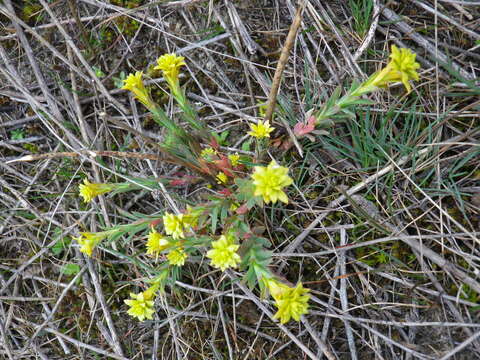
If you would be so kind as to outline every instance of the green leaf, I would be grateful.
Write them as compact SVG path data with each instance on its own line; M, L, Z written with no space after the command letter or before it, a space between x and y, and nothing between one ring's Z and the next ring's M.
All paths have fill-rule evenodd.
M220 220L221 224L224 225L225 221L226 217L227 219L229 207L228 204L223 204L225 205L221 207Z
M240 179L238 178L234 180L238 187L238 191L236 195L237 200L240 202L250 201L254 196L254 188L253 183L251 180L247 179Z
M105 77L106 75L99 67L93 66L92 68L94 71L96 76L99 78Z
M71 263L67 263L69 264L64 265L60 270L61 273L65 275L73 275L77 274L80 270L81 269L79 265Z
M20 140L25 138L24 130L22 129L16 129L11 131L11 137L10 135L11 140Z
M218 216L220 208L217 206L213 208L210 217L211 215L211 228L212 234L215 234L218 220Z
M63 250L67 248L70 244L71 242L71 238L67 237L64 237L64 238L57 240L57 241L51 248L52 253L57 256L61 254Z
M215 134L214 132L214 135L218 143L222 146L226 145L226 140L229 134L229 130L226 130L219 134Z
M244 255L242 258L241 268L246 270L245 279L249 287L253 289L259 278L269 273L268 267L272 259L270 251L265 249L264 246L271 246L267 239L259 237L250 237L242 246L240 250Z
M250 149L253 138L250 137L247 141L242 144L242 150L245 151L250 151Z
M126 79L126 75L124 71L121 71L119 75L119 77L112 77L112 78L114 82L115 87L119 89L123 87L124 85L124 80Z

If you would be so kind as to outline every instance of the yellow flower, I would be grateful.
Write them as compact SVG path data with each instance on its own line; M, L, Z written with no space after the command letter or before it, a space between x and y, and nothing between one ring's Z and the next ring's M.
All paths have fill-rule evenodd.
M286 323L292 318L297 321L299 321L301 315L308 313L308 302L311 295L308 295L309 289L305 289L300 282L295 288L289 288L276 298L275 299L276 303L275 304L279 311L273 317L280 320L282 324Z
M167 256L170 265L179 266L183 266L185 263L185 261L188 256L182 248L178 248L169 252Z
M409 92L411 91L411 87L408 81L411 80L419 81L419 76L416 70L421 66L415 61L416 55L411 50L403 48L399 49L394 45L392 45L391 50L391 54L390 56L391 60L388 66L390 66L392 70L387 78L391 81L401 81Z
M228 178L226 174L222 172L220 172L216 175L217 183L220 184L226 184L228 180Z
M212 147L208 147L204 149L203 149L200 154L202 158L206 160L211 161L212 155L213 157L216 153L216 152Z
M168 239L164 237L153 228L152 229L148 236L147 245L147 254L152 254L157 255L162 251L166 249L170 246Z
M224 271L229 267L236 268L241 260L239 255L235 252L239 249L239 245L234 244L234 236L229 236L221 235L217 241L212 242L213 249L208 251L206 256L211 259L211 265Z
M176 215L167 212L163 217L164 226L166 234L168 235L172 235L172 237L176 240L180 238L184 238L184 231L183 233L184 228L183 217L185 215L181 214Z
M131 308L128 310L128 314L133 317L137 317L141 322L145 319L153 319L154 307L154 303L153 299L155 294L154 295L154 291L150 291L150 289L145 291L138 294L130 293L131 299L123 300Z
M408 80L419 80L419 76L416 70L421 66L415 61L416 55L411 50L403 48L399 49L394 45L392 45L390 58L392 58L385 68L374 74L363 84L351 94L354 96L359 96L373 91L377 88L386 87L388 84L396 82L402 82L407 90L407 92L411 92L411 86Z
M259 120L257 125L254 124L250 124L251 131L247 134L260 139L267 137L270 137L270 133L276 128L270 127L269 121L261 122L263 121Z
M73 237L73 239L77 241L80 246L81 244L80 251L90 256L91 256L94 248L103 240L113 233L110 231L104 231L102 232L91 233L89 232L81 232L80 234L81 236L77 238Z
M116 188L114 184L89 183L88 179L84 179L84 184L80 184L79 189L80 196L83 198L84 202L88 203L94 198L99 195L109 192Z
M228 159L229 159L232 166L235 167L238 165L239 165L240 155L237 153L233 154L228 155Z
M148 89L144 85L142 80L143 72L138 70L135 74L129 74L127 79L123 80L124 84L122 89L131 91L140 102L144 104L147 108L151 107L153 102L150 97L150 93Z
M154 69L162 71L163 75L168 83L172 88L178 88L178 79L181 66L187 65L184 61L184 57L175 55L177 54L171 53L173 54L165 54L158 58L157 61L158 65Z
M282 191L282 188L290 185L294 182L288 175L288 168L280 166L273 160L267 167L256 166L252 175L253 183L255 188L254 192L254 196L262 196L264 201L268 204L270 202L275 203L279 200L285 203L288 203L287 195Z
M296 287L292 288L284 284L273 278L268 279L263 279L263 282L270 292L275 301L275 305L279 311L273 317L280 320L282 324L287 323L292 318L297 321L299 321L301 315L308 313L308 302L311 295L308 295L309 289L305 289L300 282Z

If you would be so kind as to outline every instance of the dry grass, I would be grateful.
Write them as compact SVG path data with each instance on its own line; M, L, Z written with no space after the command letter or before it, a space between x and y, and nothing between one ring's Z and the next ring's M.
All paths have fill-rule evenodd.
M94 205L83 205L76 192L83 173L98 181L117 181L126 176L184 176L184 169L150 159L90 157L85 150L154 153L162 132L133 99L115 86L122 74L144 69L151 78L155 98L171 112L177 111L163 92L161 79L149 67L158 56L171 50L186 57L188 72L182 81L204 120L215 131L229 130L228 147L238 148L252 118L258 115L256 101L268 98L271 79L296 9L294 1L159 1L121 0L3 1L0 10L0 359L306 359L472 359L480 357L480 149L480 86L477 82L480 60L480 9L464 3L434 0L371 2L373 15L362 28L362 14L353 14L348 1L307 0L302 23L285 68L278 100L288 108L283 118L278 116L270 153L292 169L296 184L289 207L266 208L257 214L256 223L272 241L275 258L273 269L293 283L301 278L312 293L311 312L299 323L280 324L271 320L273 307L240 282L238 273L207 272L203 263L188 264L182 278L157 305L156 320L139 323L127 316L123 300L143 275L139 268L112 253L98 251L93 259L85 258L69 240L79 232L127 222L125 210L150 214L182 205L182 199L202 199L208 191L203 183L188 186L169 193L141 191L134 196L101 197ZM422 64L421 79L410 96L398 88L375 95L376 106L358 109L356 121L337 125L314 142L304 139L286 151L281 145L290 139L287 130L335 89L378 69L391 44L413 48ZM64 151L77 156L47 156L31 162L11 162L19 157ZM132 254L144 248L143 239L117 244Z

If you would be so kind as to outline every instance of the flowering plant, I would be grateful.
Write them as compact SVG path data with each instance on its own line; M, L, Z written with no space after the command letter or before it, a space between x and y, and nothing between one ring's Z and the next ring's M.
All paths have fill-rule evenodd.
M156 69L162 72L171 94L182 111L182 118L197 133L196 137L184 126L168 116L154 100L149 89L144 85L141 72L131 73L124 82L124 89L133 93L136 99L144 105L166 132L164 141L160 146L168 157L202 175L213 185L221 188L204 203L188 206L183 210L172 213L167 211L153 216L137 214L131 224L116 226L97 233L83 232L75 239L80 247L80 251L89 256L93 256L94 250L129 233L129 239L140 236L145 246L145 256L151 260L151 266L147 272L149 287L144 291L137 294L132 293L125 302L129 307L128 314L141 320L152 319L155 309L155 297L164 293L166 285L173 286L184 268L195 255L206 256L210 266L221 271L234 269L242 274L247 284L252 288L259 286L263 294L270 294L277 309L274 318L283 323L293 320L299 321L301 316L308 313L310 294L299 281L296 286L288 285L271 271L270 241L252 230L251 209L279 202L289 204L289 190L294 181L288 167L282 166L273 159L267 164L262 163L259 158L236 153L225 154L217 142L218 135L210 133L199 120L194 108L189 104L180 83L180 69L186 65L184 58L173 54L165 54L158 59ZM415 54L406 49L398 49L393 46L390 62L381 70L362 83L354 83L344 96L340 96L341 90L337 89L320 110L309 114L308 124L297 124L294 131L298 136L307 134L315 128L333 119L351 116L350 106L369 103L360 97L394 82L402 82L410 92L409 80L418 80L417 70L419 66L415 61ZM95 197L108 193L114 194L138 189L139 185L154 185L157 180L145 179L136 179L135 185L124 183L101 184L85 181L79 187L79 193L85 202L92 202ZM265 142L274 130L268 121L250 125L249 135L256 138L258 155L260 142Z

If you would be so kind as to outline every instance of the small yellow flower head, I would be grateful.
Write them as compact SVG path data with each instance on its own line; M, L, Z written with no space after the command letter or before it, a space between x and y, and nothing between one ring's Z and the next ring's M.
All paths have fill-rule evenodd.
M132 92L137 89L142 89L144 86L142 79L143 73L143 71L138 71L134 73L136 74L129 74L127 78L123 80L124 84L125 85L121 89L132 91Z
M81 236L77 238L73 237L73 239L77 241L80 246L81 244L80 251L90 256L91 256L94 248L103 240L108 237L111 233L110 231L105 231L103 232L98 232L94 233L86 232L81 232L80 234Z
M163 217L164 227L165 231L167 235L170 235L176 240L180 238L184 238L184 231L183 233L184 228L183 217L185 215L181 214L176 215L167 212Z
M233 154L228 155L228 159L229 159L232 166L235 167L239 165L240 155L237 153Z
M391 59L387 66L379 72L373 75L367 82L367 86L365 86L365 90L372 91L374 87L386 87L388 84L396 82L402 82L409 93L411 90L411 86L408 80L418 80L419 76L416 71L420 66L415 60L416 54L410 50L405 48L399 49L394 45L392 45L392 52L390 56Z
M147 245L147 254L157 255L161 252L166 249L170 246L168 239L164 237L153 228L152 229L148 236Z
M222 172L220 172L216 175L217 183L223 185L221 184L226 184L228 180L228 178L226 174Z
M113 184L89 183L88 179L84 179L84 184L80 184L79 189L79 194L83 199L85 203L87 203L97 196L111 191L115 188L115 185Z
M282 188L290 185L294 182L288 175L288 168L280 166L273 160L267 167L256 166L252 175L253 183L255 188L254 192L254 196L262 196L264 201L268 204L270 202L275 203L279 200L285 203L288 203L288 198Z
M137 317L141 322L145 319L153 320L154 306L154 302L153 300L154 296L154 292L148 290L138 294L130 293L131 298L123 301L131 308L128 310L128 314L133 317Z
M419 76L416 70L421 66L415 61L416 55L411 50L403 48L399 49L394 45L392 45L390 57L391 59L387 66L378 72L370 76L368 80L350 95L359 96L372 92L379 88L383 88L391 83L402 82L409 93L411 90L411 86L408 80L419 80Z
M163 75L169 84L169 85L173 86L178 85L178 80L180 69L183 66L187 64L184 61L184 57L175 55L177 54L171 53L173 54L165 54L158 58L157 61L158 65L154 69L162 71Z
M304 288L300 282L296 287L292 288L282 283L274 278L263 278L262 282L269 291L275 301L275 305L278 309L278 311L274 316L274 318L280 318L281 323L283 324L289 321L292 316L294 320L299 321L301 315L308 313L308 303L310 295L306 294L310 291Z
M308 302L311 295L308 295L309 289L305 289L300 282L295 288L288 287L288 290L284 290L278 296L274 297L275 301L275 305L278 309L277 313L274 316L274 318L279 319L282 324L286 323L292 318L297 321L299 321L301 315L308 313Z
M202 158L208 161L211 161L212 158L216 153L215 149L211 148L213 147L208 147L204 149L203 149L200 154Z
M259 119L258 124L250 124L251 131L247 134L260 139L267 137L270 137L270 133L276 128L271 127L268 121L263 122Z
M387 67L391 67L391 72L387 78L391 81L401 81L409 92L411 91L411 87L408 80L419 80L419 76L416 70L421 66L415 61L416 55L411 50L403 48L399 49L394 45L392 45L391 50L391 54L390 56L391 60Z
M208 251L206 256L211 259L211 265L224 271L229 267L236 268L241 260L239 255L235 252L238 250L239 246L234 243L234 236L229 236L221 235L217 241L212 242L213 249Z
M179 248L174 250L170 251L167 257L168 260L170 265L179 266L183 266L185 263L185 261L188 256L182 248Z
M153 102L150 97L150 93L148 89L144 85L142 79L143 73L142 71L138 72L138 71L134 74L129 74L126 80L122 80L124 81L124 85L122 89L131 91L135 96L136 100L137 99L147 107L151 107Z

